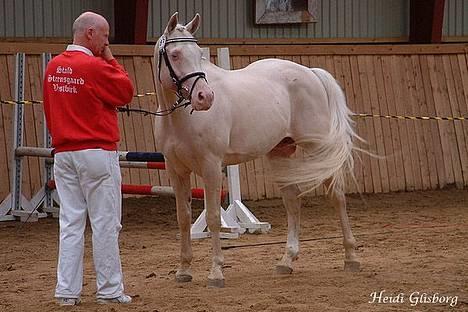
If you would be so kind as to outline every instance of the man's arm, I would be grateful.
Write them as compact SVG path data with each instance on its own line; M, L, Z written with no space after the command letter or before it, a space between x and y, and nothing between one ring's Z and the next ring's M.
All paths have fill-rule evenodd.
M104 103L117 107L118 106L123 106L129 104L132 100L134 92L133 84L128 76L128 74L122 66L117 62L108 46L106 46L101 56L104 62L99 62L102 68L100 69L98 74L99 78L97 82L97 89L100 97Z

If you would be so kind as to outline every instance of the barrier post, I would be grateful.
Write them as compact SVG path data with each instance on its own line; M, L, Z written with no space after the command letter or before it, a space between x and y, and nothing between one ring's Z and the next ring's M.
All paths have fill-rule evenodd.
M23 138L24 130L23 132L24 120L24 105L19 103L15 105L14 114L13 141L13 151L14 165L12 169L12 182L11 189L13 193L11 209L13 211L21 209L22 163L22 158L15 155L16 148L23 145ZM15 101L24 101L24 76L25 70L24 66L25 58L25 53L16 53L16 66L15 89Z
M45 174L44 181L43 180L45 186L48 181L53 179L53 164L45 158L44 161ZM51 139L50 133L49 133L44 114L43 132L44 138L44 148L50 148L52 144ZM44 207L49 209L53 207L52 193L49 188L45 188L45 192ZM45 78L45 75L47 65L51 59L51 53L44 53L42 57L43 57L43 74Z
M47 185L47 181L53 180L53 161L47 157L43 159L44 169L44 173L43 186L34 196L31 200L31 204L35 207L40 207L42 204L42 212L52 214L53 217L58 217L59 208L54 207L54 201L58 203L59 202L58 197L55 191L50 189ZM44 148L48 150L51 148L51 137L48 130L44 114L43 132L43 136ZM47 66L52 57L50 53L42 53L42 65L44 78Z
M21 221L37 221L38 217L38 213L33 211L33 207L29 202L22 194L21 185L22 187L22 157L16 155L16 148L23 146L24 124L24 104L21 103L24 101L24 86L25 64L26 57L24 53L17 53L16 58L15 97L17 103L15 106L13 124L13 140L12 159L14 159L11 177L11 184L10 211L9 210L10 217L19 217ZM3 221L6 217L4 215Z
M0 205L0 220L3 221L15 220L15 217L10 213L13 209L18 210L21 205L21 159L15 156L15 147L22 144L22 136L23 106L19 104L15 106L13 122L13 143L14 147L12 153L13 165L11 169L11 177L10 192L9 194ZM18 53L16 57L15 97L16 100L23 100L24 96L23 82L24 74L24 54Z

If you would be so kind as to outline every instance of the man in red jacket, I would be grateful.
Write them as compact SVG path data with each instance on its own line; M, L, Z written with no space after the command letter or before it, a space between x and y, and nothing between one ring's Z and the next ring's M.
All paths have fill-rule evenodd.
M121 228L121 176L117 149L117 145L120 138L116 108L130 103L133 96L133 86L126 72L114 58L109 47L109 25L105 18L92 12L85 12L76 19L73 25L73 43L67 47L66 51L51 60L47 67L44 80L44 108L47 125L52 137L52 143L55 153L54 173L56 185L61 204L59 220L60 228L60 240L55 297L60 305L74 305L79 303L82 289L83 277L84 234L87 215L89 216L92 232L93 256L96 275L97 290L96 295L98 303L131 303L131 297L124 294L123 279L119 251L118 239Z

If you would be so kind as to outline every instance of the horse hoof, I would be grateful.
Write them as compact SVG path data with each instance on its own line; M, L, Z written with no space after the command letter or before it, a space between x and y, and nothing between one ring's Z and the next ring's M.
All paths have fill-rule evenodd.
M176 273L176 282L181 283L191 282L192 280L192 276L187 274L183 274L177 275Z
M279 274L285 275L286 274L290 274L294 271L293 270L291 267L284 265L277 265L276 268L276 272Z
M351 272L359 272L360 270L360 262L355 260L353 261L349 261L345 260L344 269L344 271Z
M224 288L224 279L208 279L208 287L211 288Z

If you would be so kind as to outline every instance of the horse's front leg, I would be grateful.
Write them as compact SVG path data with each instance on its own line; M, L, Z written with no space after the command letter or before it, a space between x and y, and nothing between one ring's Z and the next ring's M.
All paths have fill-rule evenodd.
M169 176L175 193L176 199L177 219L180 233L181 247L180 260L181 262L175 277L177 282L190 282L192 279L192 274L190 269L193 256L191 244L191 221L192 217L191 210L191 195L190 172L177 173L168 166Z
M205 199L206 219L209 230L211 234L213 258L212 259L212 266L208 278L208 287L217 287L219 288L224 287L224 278L222 270L224 259L221 249L220 236L221 223L220 212L220 195L222 184L222 175L221 164L218 164L209 168L203 173L203 178L205 185Z

